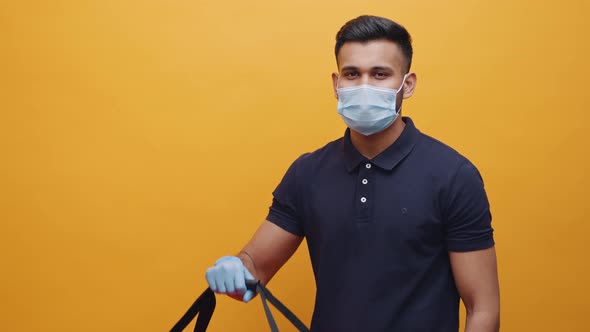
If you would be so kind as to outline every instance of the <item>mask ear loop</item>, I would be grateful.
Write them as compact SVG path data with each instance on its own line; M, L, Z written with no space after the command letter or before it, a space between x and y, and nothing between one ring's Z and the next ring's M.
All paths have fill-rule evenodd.
M339 99L338 91L339 87L339 85L340 75L338 74L336 89L336 98Z
M405 81L407 77L410 73L408 73L404 75L402 82L399 88L396 92L396 97L394 101L395 104L397 101L397 95L401 90L402 92L402 100L403 98L403 89L405 82ZM396 113L398 116L401 110L401 104L400 106L396 111Z

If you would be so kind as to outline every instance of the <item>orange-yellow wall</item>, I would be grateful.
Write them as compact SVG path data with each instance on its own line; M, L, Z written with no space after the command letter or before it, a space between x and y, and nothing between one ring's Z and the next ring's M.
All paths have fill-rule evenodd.
M342 135L344 127L335 110L329 74L335 69L333 50L335 33L347 19L366 13L388 16L404 24L414 36L417 91L403 108L421 130L443 140L470 158L483 173L493 210L501 281L503 331L583 331L588 325L588 304L590 299L588 174L590 170L588 129L590 34L588 1L580 0L546 1L414 1L216 1L211 0L87 1L1 1L0 15L0 331L166 331L206 285L203 272L220 256L238 251L266 215L274 188L294 158ZM270 284L270 288L306 322L310 320L314 295L313 280L304 245ZM258 298L250 306L221 297L210 331L265 331L267 327ZM283 331L293 331L282 319Z

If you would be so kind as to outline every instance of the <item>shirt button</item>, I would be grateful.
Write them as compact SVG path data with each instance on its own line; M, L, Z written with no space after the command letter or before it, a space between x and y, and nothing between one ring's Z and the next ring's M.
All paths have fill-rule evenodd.
M366 179L362 179L362 183L365 184L369 183L368 182L368 180Z
M361 197L360 201L363 203L364 203L368 200L364 197Z
M367 169L370 169L371 168L371 164L369 163L367 163L366 166Z

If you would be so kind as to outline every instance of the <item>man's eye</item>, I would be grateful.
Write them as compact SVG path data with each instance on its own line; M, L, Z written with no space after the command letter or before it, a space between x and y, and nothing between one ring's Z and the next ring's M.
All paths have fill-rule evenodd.
M386 78L388 76L387 73L381 72L377 72L376 74L375 72L375 77L380 78Z
M350 77L354 77L358 76L358 73L354 72L348 72L344 74L344 76L350 78Z

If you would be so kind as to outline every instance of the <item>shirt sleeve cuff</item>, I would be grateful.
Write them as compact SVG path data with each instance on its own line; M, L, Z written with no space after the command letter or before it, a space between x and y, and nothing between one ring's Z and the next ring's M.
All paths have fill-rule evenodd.
M287 220L280 215L275 212L271 210L268 215L266 219L276 225L280 227L286 231L297 236L303 236L305 235L302 228L298 226L295 222Z
M448 251L455 252L465 252L482 250L490 248L494 246L495 244L492 234L489 234L484 237L475 240L467 241L451 241L447 243Z

